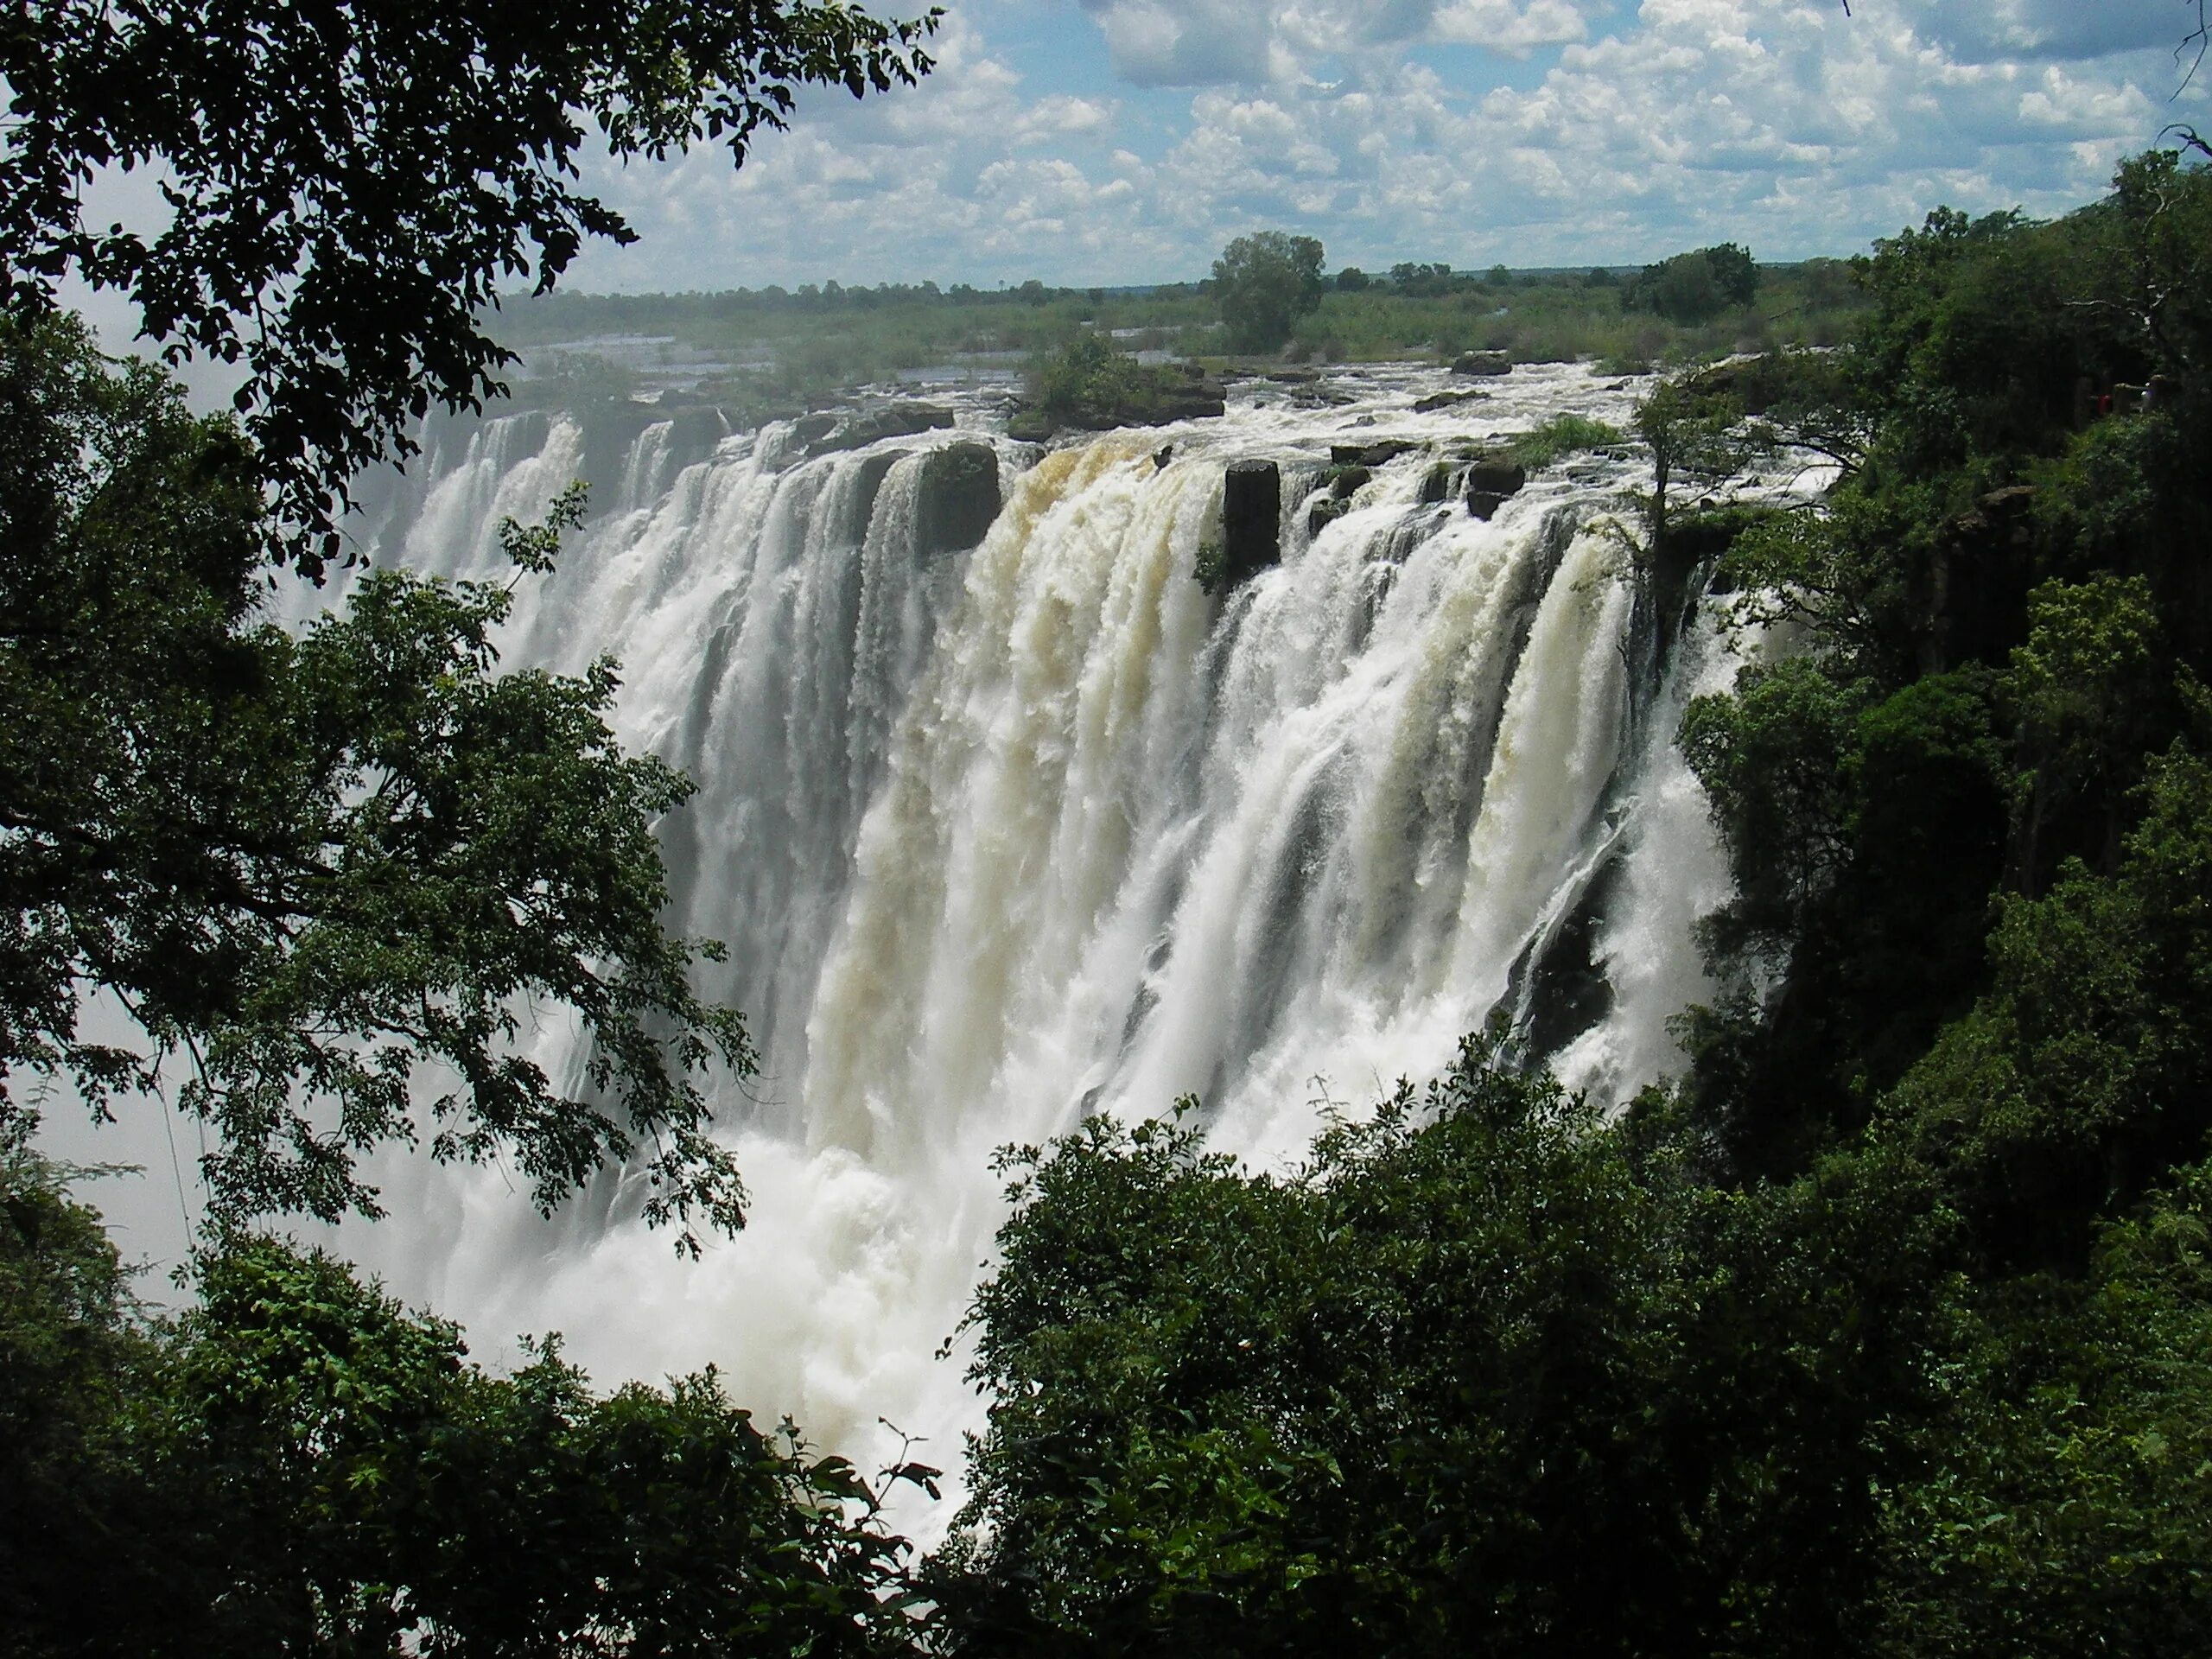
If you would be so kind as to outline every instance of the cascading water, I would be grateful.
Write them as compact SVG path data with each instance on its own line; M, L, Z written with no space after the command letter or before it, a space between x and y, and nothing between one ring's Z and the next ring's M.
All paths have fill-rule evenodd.
M1518 372L1488 399L1425 416L1409 407L1434 376L1386 373L1332 381L1352 402L1322 411L1240 397L1226 419L1035 455L963 410L964 427L806 460L791 427L724 436L663 422L607 440L567 417L513 416L448 433L416 496L394 499L376 554L452 576L498 574L497 518L533 516L569 477L595 479L594 517L550 580L528 584L505 644L508 661L574 671L604 652L624 664L620 733L690 771L701 791L665 830L677 927L731 944L724 995L748 1014L765 1070L719 1103L755 1200L747 1231L689 1264L633 1223L619 1181L546 1224L493 1171L381 1170L392 1219L346 1232L346 1245L401 1294L464 1319L489 1357L502 1333L557 1327L601 1380L719 1364L734 1395L861 1458L884 1448L884 1415L947 1464L978 1410L954 1357L940 1360L1002 1213L990 1152L1068 1128L1087 1110L1147 1115L1197 1093L1217 1143L1264 1165L1302 1152L1324 1109L1440 1068L1459 1035L1502 1006L1570 1082L1615 1099L1676 1064L1666 1021L1705 991L1690 924L1727 893L1700 795L1670 742L1685 698L1732 671L1710 626L1688 627L1661 683L1609 502L1629 468L1596 457L1541 476L1489 522L1422 498L1439 455L1567 410L1624 421L1630 394L1560 368ZM1202 542L1219 535L1224 462L1274 458L1286 481L1281 563L1220 600L1191 579ZM1005 506L972 550L928 549L931 453L981 438L995 447ZM1300 483L1317 484L1329 444L1428 442L1377 470L1342 516L1310 536ZM575 1075L573 1032L546 1029L538 1058Z

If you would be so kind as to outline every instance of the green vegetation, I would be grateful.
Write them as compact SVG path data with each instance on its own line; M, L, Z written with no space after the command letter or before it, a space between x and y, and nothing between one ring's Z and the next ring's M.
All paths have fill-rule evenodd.
M1220 387L1198 381L1177 368L1141 364L1135 357L1116 349L1109 335L1086 332L1061 351L1033 359L1027 374L1026 406L1008 424L1014 436L1043 439L1063 429L1095 431L1128 426L1164 423L1191 416L1222 413Z
M1708 322L1730 309L1751 304L1758 293L1758 275L1751 253L1739 245L1730 244L1684 253L1647 268L1623 291L1624 308L1646 309L1675 322L1690 326Z
M1570 412L1553 416L1529 431L1515 435L1506 446L1512 458L1533 472L1552 466L1570 454L1619 445L1624 441L1623 434L1605 423Z
M1091 331L1110 334L1124 350L1164 350L1211 363L1232 349L1211 283L1140 289L1054 289L1035 283L994 291L930 283L848 287L831 282L799 288L677 296L554 296L506 306L497 320L498 338L555 379L519 383L518 397L557 402L587 382L611 396L676 385L668 396L702 399L752 415L789 411L838 389L924 369L1007 375L1030 359L1054 354ZM1623 302L1621 285L1606 273L1469 276L1442 267L1402 265L1400 276L1336 278L1293 323L1285 351L1300 362L1448 361L1465 350L1505 350L1518 362L1597 360L1625 372L1788 345L1835 346L1866 302L1845 261L1760 269L1756 299L1690 326ZM664 340L667 349L707 359L691 369L617 363L607 340Z
M1298 319L1317 308L1325 289L1321 271L1325 251L1319 240L1269 231L1241 237L1231 242L1212 267L1212 286L1232 351L1262 353L1277 350L1287 342Z
M98 1217L66 1192L67 1176L26 1149L21 1122L0 1135L0 1640L22 1659L87 1653L183 1656L372 1654L805 1653L851 1657L904 1649L906 1623L897 1586L905 1548L875 1519L889 1479L931 1484L937 1471L912 1464L872 1486L837 1459L813 1457L790 1426L766 1433L728 1402L713 1372L598 1395L549 1338L505 1376L475 1367L450 1324L408 1313L327 1256L249 1236L226 1236L194 1263L194 1305L173 1322L139 1317Z
M194 418L160 373L106 365L73 322L0 326L0 893L14 921L0 956L0 1118L21 1109L20 1079L65 1077L99 1110L155 1090L168 1067L178 1104L214 1131L204 1172L222 1214L377 1212L356 1161L385 1143L422 1143L439 1160L508 1158L548 1209L606 1162L645 1151L655 1218L736 1227L745 1195L726 1152L709 1138L702 1079L711 1062L747 1071L752 1049L736 1014L702 1004L687 980L695 957L720 951L663 934L664 879L653 825L691 786L657 760L623 756L604 720L618 682L604 662L581 679L498 672L490 635L512 606L511 588L375 571L356 582L345 606L295 635L256 614L269 578L263 499L251 449L232 420ZM522 998L572 1008L594 1039L595 1060L576 1094L512 1050ZM582 511L579 488L542 528L505 527L518 580L550 561L556 532ZM115 996L139 1028L130 1046L80 1035L81 995L91 988ZM451 1077L448 1093L425 1108L410 1095L417 1071Z
M1701 565L1738 625L1787 623L1803 645L1692 706L1681 733L1733 862L1738 896L1705 926L1722 997L1683 1020L1691 1069L1609 1123L1484 1041L1423 1096L1402 1088L1370 1120L1332 1129L1301 1170L1262 1176L1206 1153L1189 1118L1134 1129L1105 1123L1009 1158L1018 1208L974 1312L976 1378L993 1399L962 1545L937 1570L950 1640L965 1654L1421 1653L1969 1656L2170 1655L2212 1642L2212 173L2158 153L2124 164L2111 198L2054 225L1940 213L1859 264L1870 311L1847 349L1684 374L1648 397L1636 426L1654 461L1637 571L1681 599ZM1732 481L1793 441L1835 458L1841 478L1817 511L1732 505Z

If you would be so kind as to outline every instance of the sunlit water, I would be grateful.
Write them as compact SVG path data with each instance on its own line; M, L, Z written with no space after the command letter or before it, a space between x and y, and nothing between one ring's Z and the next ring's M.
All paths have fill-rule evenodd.
M391 1218L341 1236L397 1293L464 1321L482 1358L511 1357L513 1334L556 1328L601 1383L718 1364L736 1398L864 1459L896 1447L880 1417L926 1440L918 1456L957 1465L960 1431L981 1421L954 1332L1004 1212L992 1150L1068 1129L1090 1110L1143 1116L1197 1094L1217 1142L1266 1167L1296 1158L1325 1113L1440 1070L1461 1035L1503 1007L1573 1084L1613 1101L1679 1065L1668 1020L1707 992L1691 925L1727 893L1702 797L1671 742L1686 698L1728 680L1735 662L1707 614L1693 620L1662 675L1614 520L1630 463L1588 456L1538 477L1490 523L1419 496L1436 459L1567 409L1625 424L1634 393L1574 368L1532 369L1491 384L1489 399L1417 416L1409 404L1445 381L1431 371L1343 377L1348 406L1299 410L1274 390L1240 394L1225 420L1106 438L1047 455L995 436L985 405L963 407L963 428L805 461L788 427L723 436L664 422L594 454L578 421L520 416L447 430L371 530L375 556L451 576L502 575L497 520L533 517L570 477L595 477L594 515L550 579L524 584L505 660L575 671L603 653L623 664L620 735L687 769L700 792L664 829L676 928L728 941L733 960L708 988L745 1009L766 1061L760 1077L718 1088L718 1116L753 1195L749 1228L689 1263L633 1220L634 1196L612 1179L547 1223L499 1171L379 1166ZM1284 467L1284 560L1228 599L1209 598L1191 577L1202 541L1217 535L1224 463L1256 455ZM979 548L923 558L913 544L926 450L979 435L997 446L1006 505ZM1345 516L1309 538L1306 519L1331 442L1432 442L1377 471ZM1599 994L1571 1019L1545 1009L1536 964L1573 937ZM557 1078L582 1072L574 1032L556 1023L535 1031L535 1052ZM927 1536L950 1504L899 1517Z

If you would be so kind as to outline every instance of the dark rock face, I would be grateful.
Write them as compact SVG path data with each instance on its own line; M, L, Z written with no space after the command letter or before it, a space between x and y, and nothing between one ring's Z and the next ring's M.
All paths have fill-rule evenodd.
M1503 352L1471 352L1463 354L1454 361L1452 372L1456 374L1479 377L1497 377L1510 374L1513 366L1510 355Z
M1367 466L1349 462L1333 467L1329 480L1332 498L1339 501L1347 501L1371 480L1372 474Z
M1417 399L1412 407L1414 413L1428 413L1471 402L1487 399L1490 394L1482 391L1443 391Z
M1527 469L1520 463L1501 456L1485 455L1477 457L1470 465L1466 476L1466 487L1471 496L1476 493L1492 494L1503 498L1516 493L1526 485Z
M1507 497L1497 493L1471 491L1466 498L1469 511L1476 518L1486 522L1492 518Z
M1225 473L1223 507L1223 570L1224 588L1230 589L1280 559L1281 487L1280 467L1274 461L1248 460L1231 462Z
M1424 478L1419 499L1422 505L1436 505L1446 501L1451 492L1452 480L1450 468L1444 462L1437 462Z
M1343 517L1348 510L1346 502L1330 496L1316 502L1309 511L1307 523L1309 537L1317 537L1326 525Z
M997 455L988 444L967 440L932 452L925 461L920 483L915 535L916 552L925 557L965 550L978 544L1001 509Z
M1188 420L1221 417L1226 411L1226 395L1224 386L1192 366L1192 375L1157 375L1119 401L1085 402L1077 406L1052 413L1033 406L1020 407L1008 420L1007 435L1023 442L1045 442L1064 431L1102 431L1126 428L1165 426Z
M886 438L916 435L926 431L950 428L954 423L953 411L940 405L901 399L845 414L820 412L802 416L794 425L794 437L804 445L807 458L862 448Z
M854 543L864 541L882 483L891 469L902 457L893 451L867 457L861 464L860 483L853 499L856 522L850 527L849 535Z
M1332 445L1331 448L1332 465L1338 467L1359 467L1371 469L1381 467L1397 457L1423 447L1416 441L1391 439L1365 444Z

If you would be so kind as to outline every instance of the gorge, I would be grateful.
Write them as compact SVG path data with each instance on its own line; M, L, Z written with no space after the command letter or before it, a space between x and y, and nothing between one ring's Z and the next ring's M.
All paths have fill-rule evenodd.
M1708 613L1666 630L1630 572L1621 493L1643 476L1626 455L1583 454L1540 473L1484 519L1461 499L1471 453L1566 411L1624 422L1636 389L1566 365L1492 379L1488 400L1437 404L1437 371L1381 367L1332 375L1338 405L1299 408L1294 387L1247 382L1224 419L1039 450L1004 437L993 404L969 397L956 421L824 453L815 427L726 433L705 418L518 414L441 429L423 466L372 508L372 556L451 577L499 578L498 520L533 518L571 477L594 480L593 515L550 578L528 582L503 642L507 664L576 672L604 653L622 664L619 734L689 772L700 792L664 825L676 931L727 940L731 961L706 988L745 1011L765 1064L717 1102L754 1200L748 1229L689 1264L635 1221L638 1195L616 1179L543 1222L496 1168L455 1171L391 1159L378 1171L392 1219L345 1230L346 1248L403 1296L462 1320L485 1350L512 1332L563 1329L571 1354L603 1381L718 1365L737 1398L783 1413L863 1464L915 1434L943 1465L981 1414L951 1337L1004 1211L993 1150L1063 1133L1089 1112L1143 1117L1194 1095L1213 1143L1266 1168L1297 1160L1323 1122L1448 1063L1461 1033L1500 1017L1526 1057L1611 1103L1678 1064L1669 1020L1707 992L1692 928L1729 890L1703 797L1672 743L1688 696L1729 683L1737 660ZM1219 523L1225 468L1257 457L1279 467L1281 562L1217 598L1191 575ZM945 546L943 460L994 454L1004 505L974 546ZM533 1051L557 1079L579 1074L575 1033L550 1026ZM1348 481L1332 448L1377 461L1333 519L1313 509Z

